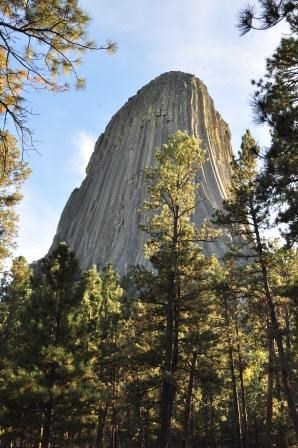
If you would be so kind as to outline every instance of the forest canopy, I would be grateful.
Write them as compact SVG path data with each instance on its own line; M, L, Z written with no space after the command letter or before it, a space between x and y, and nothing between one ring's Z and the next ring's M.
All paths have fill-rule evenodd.
M49 448L50 446L99 447L122 446L156 448L175 447L179 448L233 446L241 448L271 446L295 446L297 415L295 409L297 354L297 309L295 300L297 287L297 251L269 243L264 232L265 214L257 192L256 143L248 130L244 135L240 152L234 163L230 195L215 218L217 229L210 223L199 228L191 220L197 201L196 191L201 187L195 180L197 170L203 165L205 156L198 139L178 130L156 154L154 165L145 171L149 195L141 213L150 213L150 219L142 228L149 237L144 248L151 265L135 268L121 278L111 264L100 270L94 266L82 273L74 252L63 242L32 269L21 256L15 260L10 273L2 279L0 308L1 362L0 398L4 405L0 413L1 443L7 445ZM204 254L199 243L217 238L220 228L231 234L229 251L223 261Z

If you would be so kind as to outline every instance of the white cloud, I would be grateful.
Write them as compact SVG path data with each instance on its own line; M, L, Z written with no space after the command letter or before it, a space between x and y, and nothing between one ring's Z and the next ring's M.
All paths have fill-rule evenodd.
M73 140L76 150L74 156L70 162L71 167L74 172L82 177L86 176L85 175L85 171L91 155L93 151L96 140L94 136L89 134L85 131L79 131Z

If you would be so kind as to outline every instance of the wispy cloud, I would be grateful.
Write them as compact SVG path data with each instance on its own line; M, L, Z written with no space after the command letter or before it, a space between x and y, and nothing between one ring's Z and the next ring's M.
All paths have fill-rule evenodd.
M90 134L83 130L80 130L75 136L73 140L76 150L73 157L70 162L71 169L77 174L84 178L86 168L89 161L91 155L94 149L94 146L96 141L96 137Z

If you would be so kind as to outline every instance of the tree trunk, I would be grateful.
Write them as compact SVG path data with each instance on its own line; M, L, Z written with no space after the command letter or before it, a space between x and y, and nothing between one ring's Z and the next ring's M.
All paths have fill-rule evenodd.
M236 432L237 444L239 448L242 448L242 430L240 412L239 401L235 371L233 351L231 344L231 341L229 341L229 347L228 351L229 353L230 371L232 383L233 404L234 416L234 421L236 429Z
M168 280L168 290L167 313L166 335L165 342L165 353L164 376L162 385L161 402L161 416L160 420L161 424L160 435L160 440L159 444L160 448L169 448L170 432L172 413L175 391L175 386L172 377L173 372L172 365L173 362L174 334L175 306L175 277L173 273L170 273Z
M190 448L190 433L191 411L191 407L193 391L194 383L195 372L197 361L197 353L195 350L192 355L192 358L189 378L187 394L185 407L184 426L184 447L186 448Z
M217 437L215 424L214 413L213 396L212 387L209 394L210 400L210 427L211 431L210 438L210 447L213 448L217 448Z
M161 424L160 437L159 448L170 448L170 438L171 422L173 405L175 394L175 387L171 381L164 380L162 385L161 406Z
M53 402L53 398L51 397L47 403L46 406L44 414L43 433L42 437L41 448L50 448L50 442L51 434L52 422Z
M160 427L159 448L170 448L171 430L171 423L174 403L176 392L176 386L173 379L173 374L177 368L178 358L178 321L176 313L177 311L177 293L176 289L177 279L177 255L178 227L178 210L177 208L173 224L173 239L171 255L173 258L170 263L168 277L168 282L166 314L165 356L164 369L164 376L162 384L160 416Z
M290 380L290 370L286 358L283 345L281 332L280 331L275 311L275 308L273 303L268 284L267 283L267 288L268 294L267 294L272 326L274 331L274 337L277 345L279 357L279 361L282 379L284 389L289 411L290 418L291 418L296 435L298 438L298 417L297 413Z
M206 388L204 384L201 385L202 393L203 412L204 428L204 432L205 434L203 446L209 446L209 429L210 425L209 422L208 403L208 399L207 392Z
M256 249L258 252L261 269L264 288L268 306L271 323L271 327L273 331L278 350L280 367L283 385L290 416L297 436L298 438L298 418L290 380L291 375L290 372L290 368L287 361L283 345L282 336L279 326L278 319L277 319L275 306L269 283L267 267L264 258L263 247L259 231L259 227L255 210L252 201L251 204L251 209L257 245Z
M243 440L242 433L242 426L240 410L239 401L235 371L234 355L233 350L232 340L230 334L230 321L228 308L227 297L224 297L224 314L227 331L228 341L228 347L229 363L232 385L233 406L234 416L234 421L236 429L236 433L237 443L239 448L243 448L242 441Z
M285 321L286 339L286 346L287 356L290 356L291 352L291 334L290 323L290 319L288 307L289 306L285 305Z
M247 417L246 400L243 375L243 363L240 345L239 334L237 320L235 317L235 327L237 339L237 349L239 369L240 389L241 393L242 415L243 437L242 442L243 448L248 448L249 446L248 421Z
M117 448L118 444L118 432L117 417L117 413L115 405L115 403L113 403L112 408L112 419L111 438L111 448Z
M96 443L96 448L103 448L103 444L104 432L105 422L108 409L108 405L109 404L105 403L105 406L100 408L98 412L98 422L97 426Z
M266 412L266 448L272 448L272 417L273 395L273 389L274 367L274 340L271 333L269 324L267 322L268 342L268 380Z
M276 443L277 448L289 448L288 438L287 434L287 430L285 424L282 420L279 420L277 426L277 441L276 439L277 445ZM279 372L276 372L276 395L281 407L283 411L283 403L281 393L280 383ZM282 416L283 412L281 412Z
M277 432L276 448L289 448L289 444L287 434L287 432L284 424L280 423L278 423Z
M145 425L144 430L142 441L142 447L140 448L146 448L148 447L148 443L149 425L149 406L147 403L146 408L145 421Z

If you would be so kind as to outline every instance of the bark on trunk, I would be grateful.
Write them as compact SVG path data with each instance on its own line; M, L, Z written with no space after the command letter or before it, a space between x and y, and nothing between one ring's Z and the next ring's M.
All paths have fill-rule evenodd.
M117 448L118 446L118 412L115 404L116 400L115 398L115 402L112 403L112 417L111 436L111 448Z
M193 392L195 372L197 361L197 352L195 351L192 355L192 359L190 372L188 386L186 401L185 407L184 426L184 447L186 448L190 448L190 434L191 412L191 408Z
M44 418L43 431L41 446L43 448L50 448L50 440L51 436L52 420L53 404L53 400L51 397L46 405L46 406L44 414Z
M277 425L277 437L276 444L277 448L289 448L288 438L286 426L282 420L280 420ZM280 380L279 376L279 372L276 372L276 395L279 402L281 406L281 414L283 414L283 403L281 393Z
M211 431L210 438L210 447L213 448L217 448L218 444L217 443L217 439L214 414L213 397L213 393L211 388L210 392L209 397L210 395L210 427Z
M234 359L233 354L233 350L231 345L229 345L228 353L229 352L230 371L232 383L233 404L234 416L234 420L236 431L237 446L240 448L244 448L242 446L242 430L240 414L239 400L235 372Z
M273 395L273 390L274 368L274 340L272 336L269 324L267 324L268 340L268 381L267 392L266 415L266 448L272 448L272 417Z
M233 406L234 416L234 422L236 430L236 434L237 444L238 448L243 448L242 441L243 441L242 430L242 426L240 410L238 392L237 387L237 383L235 371L234 355L233 350L232 340L230 334L230 319L229 315L227 297L224 297L224 314L225 320L228 336L228 347L229 363L232 385Z
M178 337L177 300L177 253L178 231L178 217L179 211L177 206L173 223L173 239L171 256L173 257L170 264L170 270L168 276L167 305L166 308L166 326L165 349L164 376L162 384L161 400L160 419L161 424L160 429L159 444L159 448L170 448L171 444L171 423L174 403L176 392L176 386L173 379L173 374L177 368L178 360Z
M105 422L108 409L108 404L106 403L103 407L99 409L98 414L97 432L96 437L96 448L103 448L103 444L104 432Z
M170 273L168 280L168 292L167 315L166 335L165 344L165 358L164 377L162 385L161 404L161 417L160 444L160 448L169 448L170 432L172 413L173 404L175 392L175 387L172 380L173 368L174 329L175 311L175 277L173 273Z
M281 372L282 380L290 417L291 418L296 435L298 438L298 418L290 380L291 375L290 372L290 368L287 361L283 344L282 337L277 316L274 302L270 287L266 263L264 259L263 247L259 231L259 227L256 214L253 203L251 201L251 209L253 221L259 259L262 274L263 284L267 301L271 323L271 325L278 350L280 368Z
M175 388L171 381L164 380L162 385L161 408L161 423L160 440L159 444L160 448L170 448L170 436L172 413L174 399L175 393Z
M249 446L249 441L248 424L246 404L246 397L244 384L243 371L243 361L241 351L239 335L237 320L235 317L235 327L237 339L237 349L239 369L240 389L241 393L242 415L242 427L243 425L242 442L243 448L248 448Z

